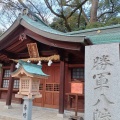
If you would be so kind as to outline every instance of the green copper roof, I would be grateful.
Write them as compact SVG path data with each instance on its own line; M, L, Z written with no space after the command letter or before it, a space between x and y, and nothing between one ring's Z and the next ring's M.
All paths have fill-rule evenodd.
M44 73L43 74L42 67L42 66L30 63L22 61L23 60L19 60L20 67L23 67L24 70L30 74L33 74L43 76L50 76L48 75ZM18 67L18 69L19 69L19 68Z
M28 17L29 16L24 15L24 16L21 17L26 21L28 22L26 23L28 23L36 28L41 29L39 30L44 30L44 31L56 34L59 34L64 35L64 33L62 32L58 32L60 31L55 30L48 26L44 24L40 21L35 21Z
M120 42L120 26L119 24L117 25L103 27L90 29L84 30L73 32L67 33L63 33L53 29L48 26L47 26L40 22L39 21L37 22L31 19L27 16L22 16L23 19L28 23L34 27L40 30L43 30L40 32L45 31L47 33L53 33L50 35L54 36L52 35L58 35L55 38L57 41L58 37L62 36L66 36L67 37L67 36L71 37L68 39L70 43L71 40L72 41L77 42L81 42L80 39L81 37L86 36L86 38L87 38L94 44L98 44L111 43ZM75 38L80 38L76 40L75 39ZM64 39L65 40L66 38L64 38ZM74 35L74 39L73 37ZM61 39L62 41L62 38Z
M120 32L115 32L117 33L110 33L104 34L100 34L89 36L86 37L89 38L92 43L95 44L99 44L112 43L117 43L115 42L120 43Z
M27 16L28 15L24 15L18 18L14 23L5 33L0 36L0 50L1 50L6 47L3 41L5 40L7 41L12 32L13 32L18 29L21 25L22 26L30 30L43 37L53 40L57 40L61 42L84 43L85 38L87 38L94 44L98 44L111 43L120 42L120 24L116 25L115 25L104 27L90 29L77 31L66 33L60 32L56 30L53 29L40 20L39 17L34 17L37 19L33 19ZM35 39L33 35L28 34L28 36L33 37L33 39ZM40 40L36 39L37 40L39 41ZM99 31L101 32L98 32ZM26 34L27 36L27 33ZM2 46L3 45L5 46Z
M80 34L79 36L73 35L67 35L64 33L51 28L52 27L47 26L41 22L33 20L27 16L25 15L21 17L21 19L20 24L26 28L36 33L37 34L47 38L49 38L56 41L59 40L57 41L72 42L76 42L83 43L84 41L85 36L83 35L81 36Z
M90 35L95 35L95 32L96 34L99 29L101 32L100 34L114 32L116 32L116 31L113 30L117 30L117 33L119 30L120 32L120 24L116 24L118 25L114 25L102 27L89 29L82 30L70 32L66 33L66 35L87 35L85 36Z

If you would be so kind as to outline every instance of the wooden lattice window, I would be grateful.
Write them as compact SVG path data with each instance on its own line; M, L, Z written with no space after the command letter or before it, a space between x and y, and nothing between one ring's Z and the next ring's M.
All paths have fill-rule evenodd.
M4 88L8 88L9 84L10 71L9 69L4 69L3 74L3 83L2 87Z
M53 88L53 84L46 84L46 91L53 91L54 89Z
M72 69L72 73L71 76L72 74L71 78L74 79L84 79L84 68L74 68Z
M9 80L3 80L3 88L8 88L9 84Z
M32 84L32 90L37 90L35 89L39 87L38 86L39 80L34 80Z
M27 89L28 91L29 87L29 80L25 79L20 81L22 82L22 89Z
M46 84L46 91L59 91L59 84L57 83L49 83L51 84Z
M39 90L43 90L43 84L40 84L39 86Z
M10 77L10 70L4 70L4 74L3 77L6 78Z
M14 80L14 84L13 88L19 88L19 80Z
M54 91L59 91L59 84L54 84Z

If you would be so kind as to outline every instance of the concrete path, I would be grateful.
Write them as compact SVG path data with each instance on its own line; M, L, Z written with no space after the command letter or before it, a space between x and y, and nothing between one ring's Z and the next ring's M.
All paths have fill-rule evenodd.
M65 117L63 118L61 118L57 116L58 112L58 111L57 109L53 109L38 107L33 106L32 113L32 120L69 120L69 117L75 114L73 113L75 112L65 111ZM9 109L5 108L5 102L0 102L0 120L22 120L22 105L18 104L12 104L12 109ZM82 113L78 113L78 116L83 116L83 115Z

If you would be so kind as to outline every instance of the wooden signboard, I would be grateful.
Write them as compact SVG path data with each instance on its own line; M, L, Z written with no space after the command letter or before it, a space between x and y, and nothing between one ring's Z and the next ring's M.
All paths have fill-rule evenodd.
M82 82L80 83L71 83L71 93L82 94L83 94L83 83Z
M38 58L39 56L37 45L36 43L29 43L31 44L27 44L29 54L30 58Z

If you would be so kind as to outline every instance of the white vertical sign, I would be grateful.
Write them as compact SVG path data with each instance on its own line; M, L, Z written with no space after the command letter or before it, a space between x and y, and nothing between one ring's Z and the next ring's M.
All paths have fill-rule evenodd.
M120 74L119 55L119 43L111 43L113 44L94 45L85 47L85 120L120 120L120 96Z

